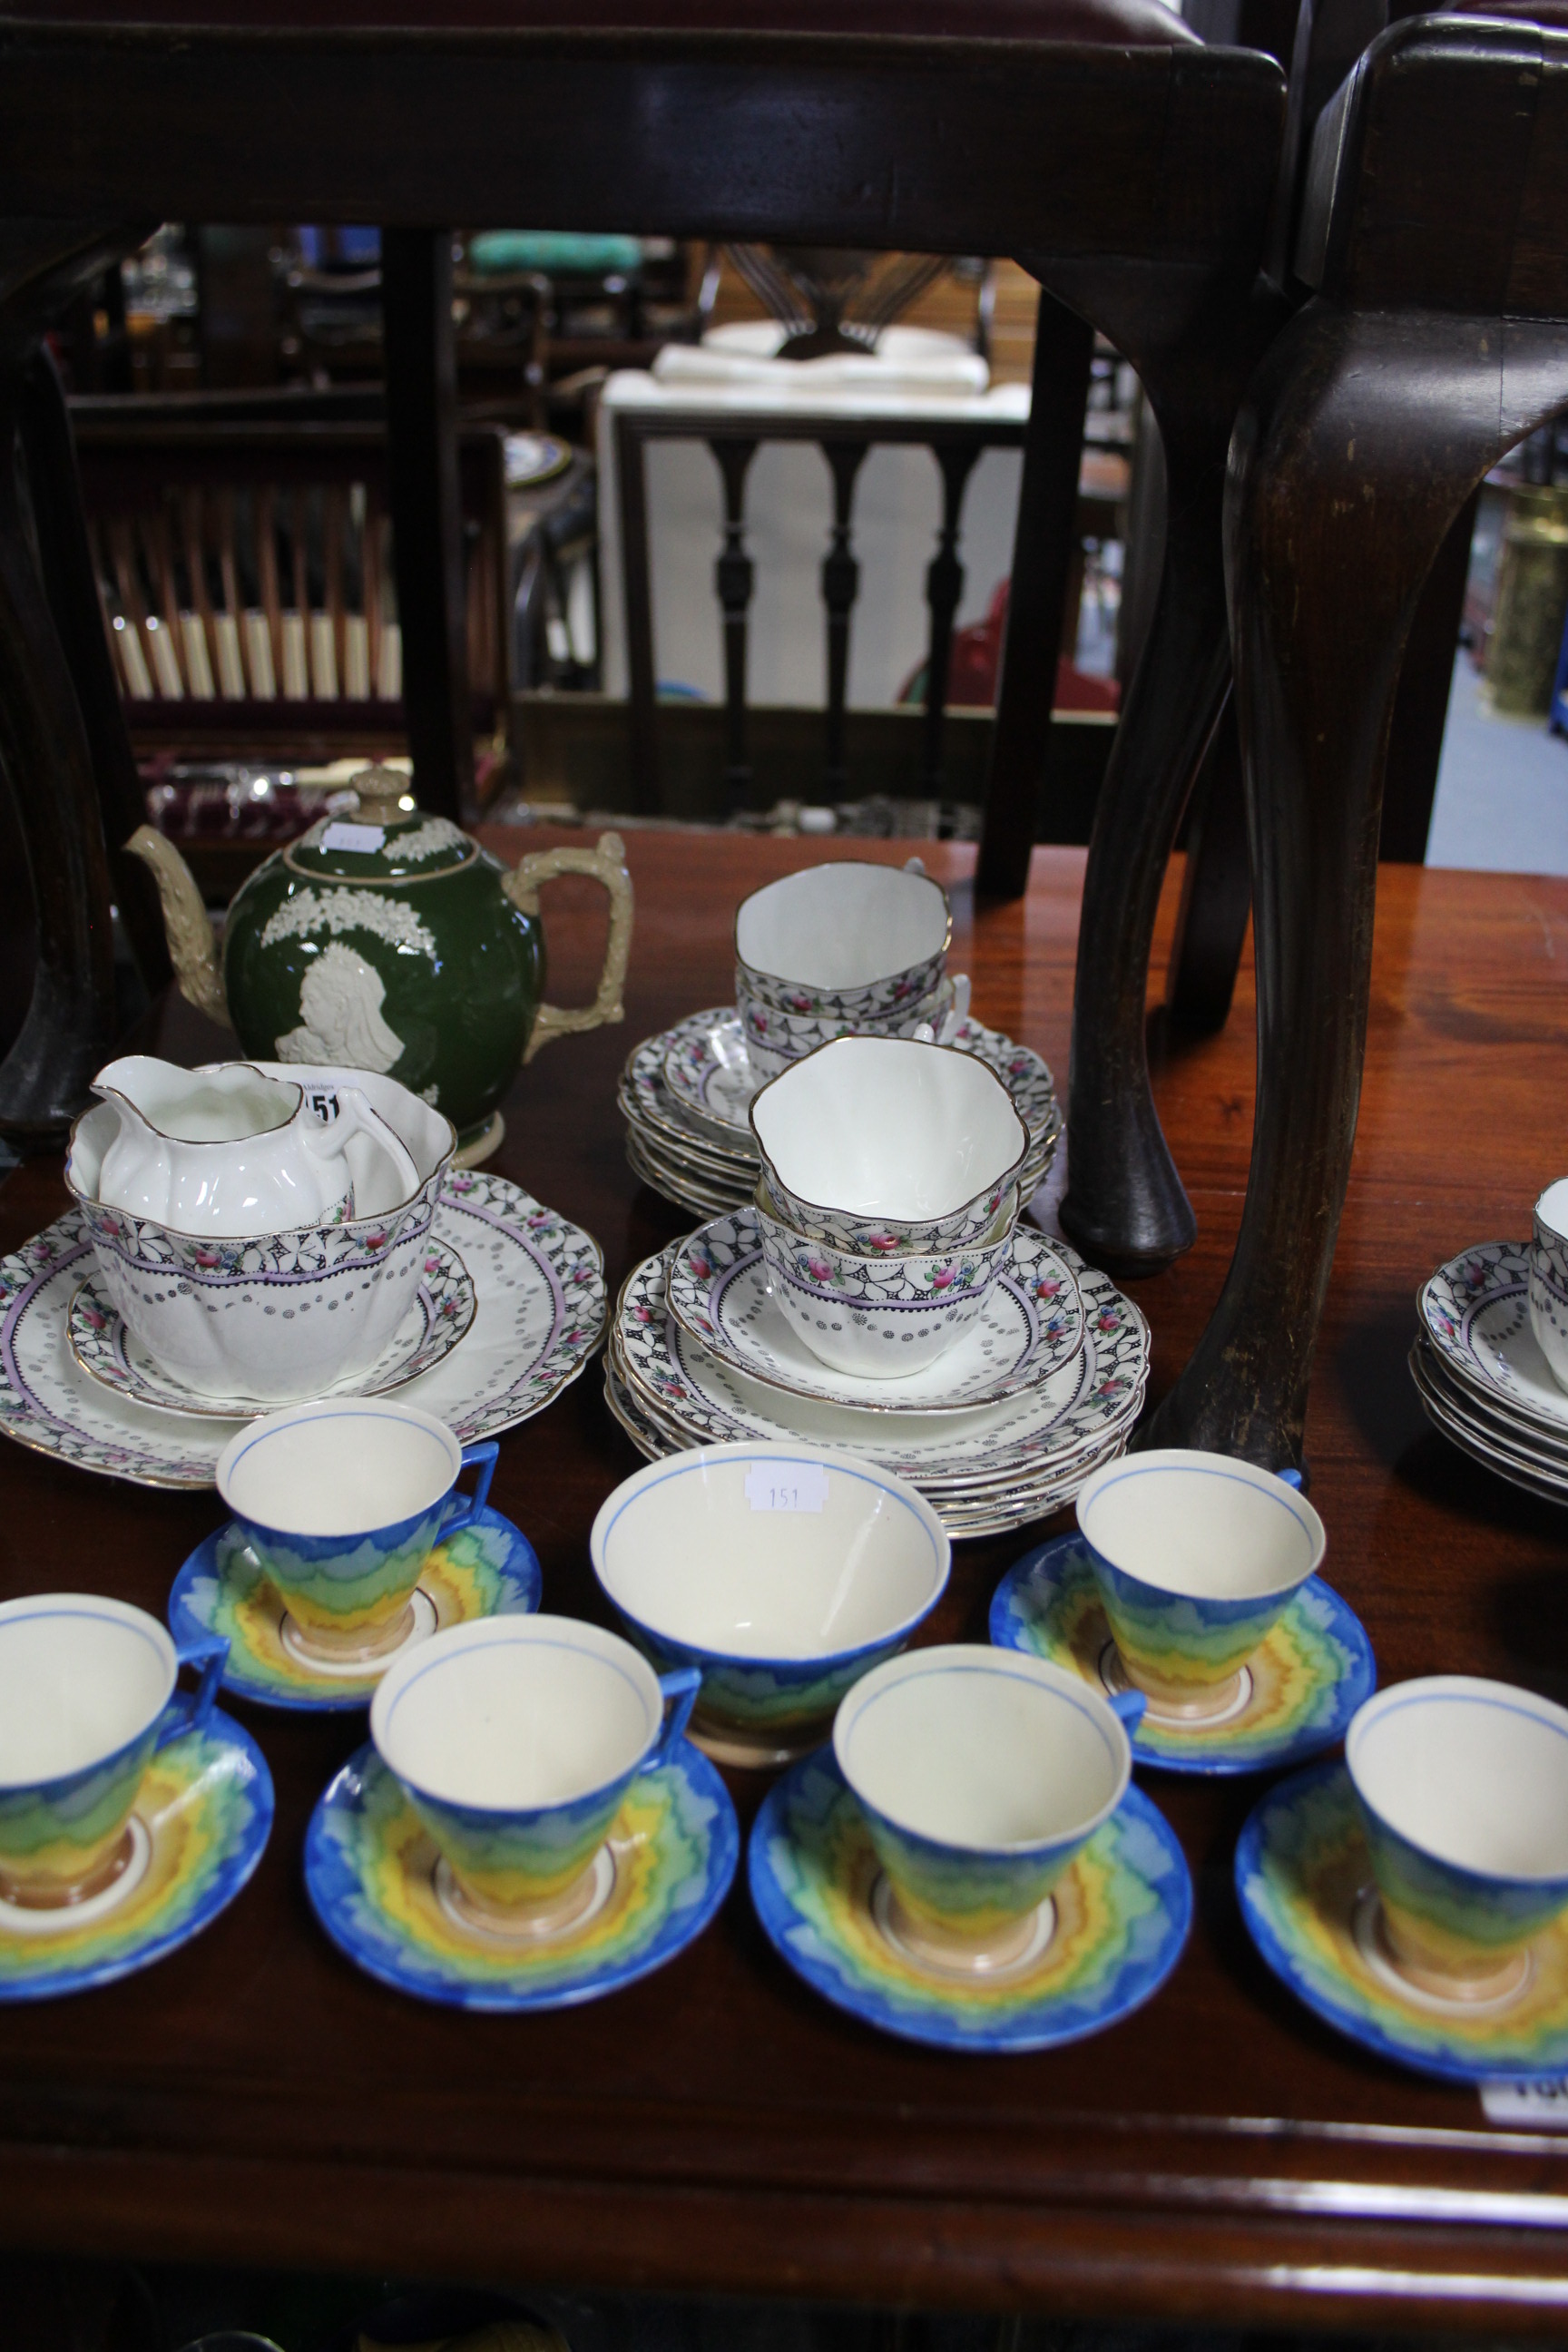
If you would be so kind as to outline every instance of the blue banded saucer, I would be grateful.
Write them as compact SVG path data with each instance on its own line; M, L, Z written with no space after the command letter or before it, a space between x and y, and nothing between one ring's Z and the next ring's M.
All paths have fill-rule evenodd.
M130 1864L115 1885L66 1913L28 1910L0 1901L0 2004L42 2000L104 1985L151 1965L195 1937L238 1894L258 1868L275 1813L273 1786L266 1760L247 1732L223 1713L214 1709L203 1729L176 1738L152 1757L132 1815Z
M314 1810L305 1843L306 1891L328 1936L361 1969L397 1990L441 2004L477 2011L528 2011L578 2004L615 1991L670 1961L708 1926L728 1892L739 1856L739 1829L727 1789L710 1762L683 1739L665 1765L633 1780L607 1843L602 1891L586 1915L555 1937L523 1948L468 1925L443 1900L436 1848L372 1745L362 1746L329 1785Z
M751 1835L748 1862L752 1896L763 1930L787 1965L827 2000L881 2031L937 2046L984 2053L1030 2052L1073 2042L1116 2023L1150 1999L1174 1968L1189 1931L1193 1888L1182 1849L1162 1814L1137 1787L1076 1857L1053 1891L1054 1924L1023 1962L980 1981L959 1981L922 1970L878 1925L877 1890L881 1873L861 1812L828 1748L824 1747L776 1782L763 1803Z
M1348 1772L1342 1762L1318 1764L1272 1787L1249 1815L1237 1843L1234 1875L1243 1916L1262 1958L1282 1982L1316 2014L1363 2047L1417 2072L1452 2081L1477 2082L1560 2077L1568 2070L1568 1918L1561 1919L1531 1941L1530 1974L1517 1995L1470 2006L1437 2000L1400 1978L1379 1937L1372 1864Z
M372 1666L334 1673L296 1653L282 1604L233 1522L208 1537L183 1565L170 1592L166 1619L177 1642L218 1633L231 1645L222 1687L235 1696L272 1707L315 1711L343 1711L366 1707L380 1678L403 1648L447 1627L493 1615L536 1612L542 1594L542 1571L532 1547L513 1523L487 1505L471 1524L433 1549L413 1600L407 1643L379 1656Z
M1215 1775L1268 1770L1303 1761L1342 1738L1352 1716L1375 1687L1375 1666L1370 1642L1358 1617L1327 1582L1314 1574L1300 1586L1244 1670L1248 1681L1236 1712L1217 1720L1184 1722L1147 1711L1131 1740L1136 1761L1174 1771ZM990 1641L1078 1672L1098 1690L1125 1687L1084 1538L1074 1531L1026 1553L1002 1580L991 1601Z

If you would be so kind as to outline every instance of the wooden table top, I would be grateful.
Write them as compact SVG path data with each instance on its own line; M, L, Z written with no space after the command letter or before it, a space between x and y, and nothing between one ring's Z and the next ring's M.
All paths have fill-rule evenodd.
M663 1972L603 2002L536 2019L466 2016L406 2000L359 1975L318 1930L302 1891L301 1839L315 1796L364 1733L361 1719L239 1709L268 1754L279 1796L272 1842L253 1885L202 1937L139 1978L54 2005L0 2011L0 2237L61 2250L506 2280L1245 2321L1559 2327L1568 2299L1568 2139L1489 2128L1476 2094L1394 2071L1317 2023L1264 1969L1243 1930L1230 1884L1234 1839L1259 1786L1139 1775L1180 1834L1195 1877L1195 1926L1174 1977L1143 2011L1103 2035L1058 2052L998 2060L934 2053L879 2036L816 2000L776 1958L753 1921L742 1875L711 1928ZM1560 1044L1568 1024L1568 883L1389 867L1383 873L1361 1132L1308 1423L1313 1497L1329 1528L1328 1573L1369 1626L1383 1678L1468 1669L1568 1695L1565 1518L1478 1469L1427 1430L1404 1366L1418 1280L1468 1241L1528 1233L1531 1201L1565 1165ZM730 993L730 916L747 888L825 853L810 843L645 833L629 840L638 900L626 1027L554 1045L515 1085L499 1167L596 1234L611 1277L693 1222L638 1186L626 1167L613 1081L626 1050L652 1029ZM162 1612L174 1572L218 1517L213 1496L140 1491L7 1447L0 1453L0 1591L88 1586ZM1201 1223L1191 1256L1136 1291L1155 1335L1153 1395L1172 1381L1219 1289L1245 1188L1253 1087L1252 994L1246 973L1226 1034L1162 1068L1159 1104ZM973 913L967 848L924 850L954 895L958 950L979 1015L1065 1066L1082 855L1037 850L1026 900ZM502 1442L493 1496L539 1550L548 1608L600 1616L585 1538L597 1503L638 1460L605 1410L596 1370ZM1029 1537L962 1545L931 1637L984 1639L989 1594ZM584 994L600 919L589 886L562 883L548 904L555 995ZM0 1188L0 1247L15 1247L65 1205L58 1164L31 1163ZM216 1034L176 1006L163 1034L182 1059L223 1047ZM731 1780L745 1824L762 1788L740 1774ZM901 858L907 844L845 849Z

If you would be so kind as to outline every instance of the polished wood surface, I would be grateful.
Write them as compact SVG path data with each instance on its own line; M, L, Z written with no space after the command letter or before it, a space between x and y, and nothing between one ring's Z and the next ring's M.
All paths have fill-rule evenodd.
M300 1883L300 1843L315 1795L364 1733L362 1721L238 1709L258 1736L278 1782L277 1827L257 1880L205 1937L137 1979L35 2011L0 2010L0 2236L14 2244L431 2274L1277 2323L1380 2321L1556 2329L1568 2297L1568 2141L1489 2130L1476 2095L1384 2066L1312 2021L1255 1958L1230 1890L1233 1842L1258 1786L1139 1776L1182 1836L1197 1887L1194 1936L1173 1979L1141 2014L1072 2049L1006 2060L936 2053L874 2034L816 2000L778 1961L755 1926L742 1881L701 1940L655 1978L586 2010L532 2019L465 2017L404 1999L357 1974L317 1929ZM1531 1201L1562 1170L1561 1041L1568 1016L1568 883L1395 869L1383 880L1361 1129L1307 1426L1313 1496L1329 1527L1328 1574L1367 1622L1384 1679L1459 1666L1568 1694L1563 1517L1492 1479L1427 1432L1404 1367L1417 1281L1468 1241L1527 1232ZM498 1165L601 1238L610 1279L691 1222L637 1185L626 1167L613 1079L626 1051L652 1028L729 994L731 913L747 888L825 854L810 843L645 832L629 837L639 906L624 1027L553 1045L516 1083ZM179 1563L219 1517L212 1496L142 1492L0 1445L0 1591L100 1588L160 1612ZM1155 1331L1154 1393L1169 1387L1215 1297L1237 1229L1255 1092L1250 963L1224 1033L1157 1066L1156 1097L1200 1223L1195 1249L1136 1291ZM1027 898L973 911L971 849L929 845L921 854L954 891L958 962L973 975L975 1011L1064 1067L1083 855L1037 849ZM585 1552L593 1511L638 1461L603 1408L596 1366L536 1420L502 1439L493 1497L538 1547L550 1608L602 1617ZM990 1591L1037 1531L961 1548L932 1636L984 1638ZM603 922L595 894L570 881L547 893L554 996L586 994ZM37 1161L0 1188L0 1244L15 1246L65 1204L57 1164ZM182 1004L169 1013L164 1042L187 1059L225 1044ZM1179 873L1162 902L1156 967L1172 933ZM910 845L842 843L841 854L902 857ZM762 1788L731 1778L746 1822ZM508 857L540 836L491 834Z

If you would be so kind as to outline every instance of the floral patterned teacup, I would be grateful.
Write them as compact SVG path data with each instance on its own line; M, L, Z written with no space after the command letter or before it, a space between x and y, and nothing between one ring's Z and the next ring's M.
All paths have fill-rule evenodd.
M839 1371L873 1379L897 1380L922 1370L942 1356L978 1318L989 1286L1011 1260L1017 1204L1016 1188L985 1236L974 1244L930 1254L868 1256L843 1251L831 1243L804 1236L773 1212L764 1178L755 1195L757 1222L772 1295L793 1328L819 1360Z
M945 892L912 863L901 869L863 860L821 864L767 885L743 900L736 916L735 939L739 975L753 998L784 1014L842 1020L849 1028L892 1014L931 993L942 978L951 937L951 913Z

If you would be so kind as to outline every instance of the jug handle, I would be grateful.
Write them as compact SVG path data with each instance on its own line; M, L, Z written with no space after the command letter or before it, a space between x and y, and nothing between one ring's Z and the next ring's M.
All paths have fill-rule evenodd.
M345 1087L333 1089L339 1101L339 1118L331 1124L321 1127L313 1120L300 1130L306 1153L319 1160L341 1156L354 1133L362 1133L381 1149L390 1161L401 1189L400 1201L408 1201L418 1191L420 1181L417 1168L406 1147L358 1088Z
M595 1001L590 1006L568 1009L541 1003L523 1056L525 1066L551 1038L624 1020L622 995L631 941L634 907L632 884L620 835L612 832L603 835L593 850L563 846L529 855L501 878L508 896L521 912L539 916L539 886L563 873L582 873L598 881L610 896L609 934Z

